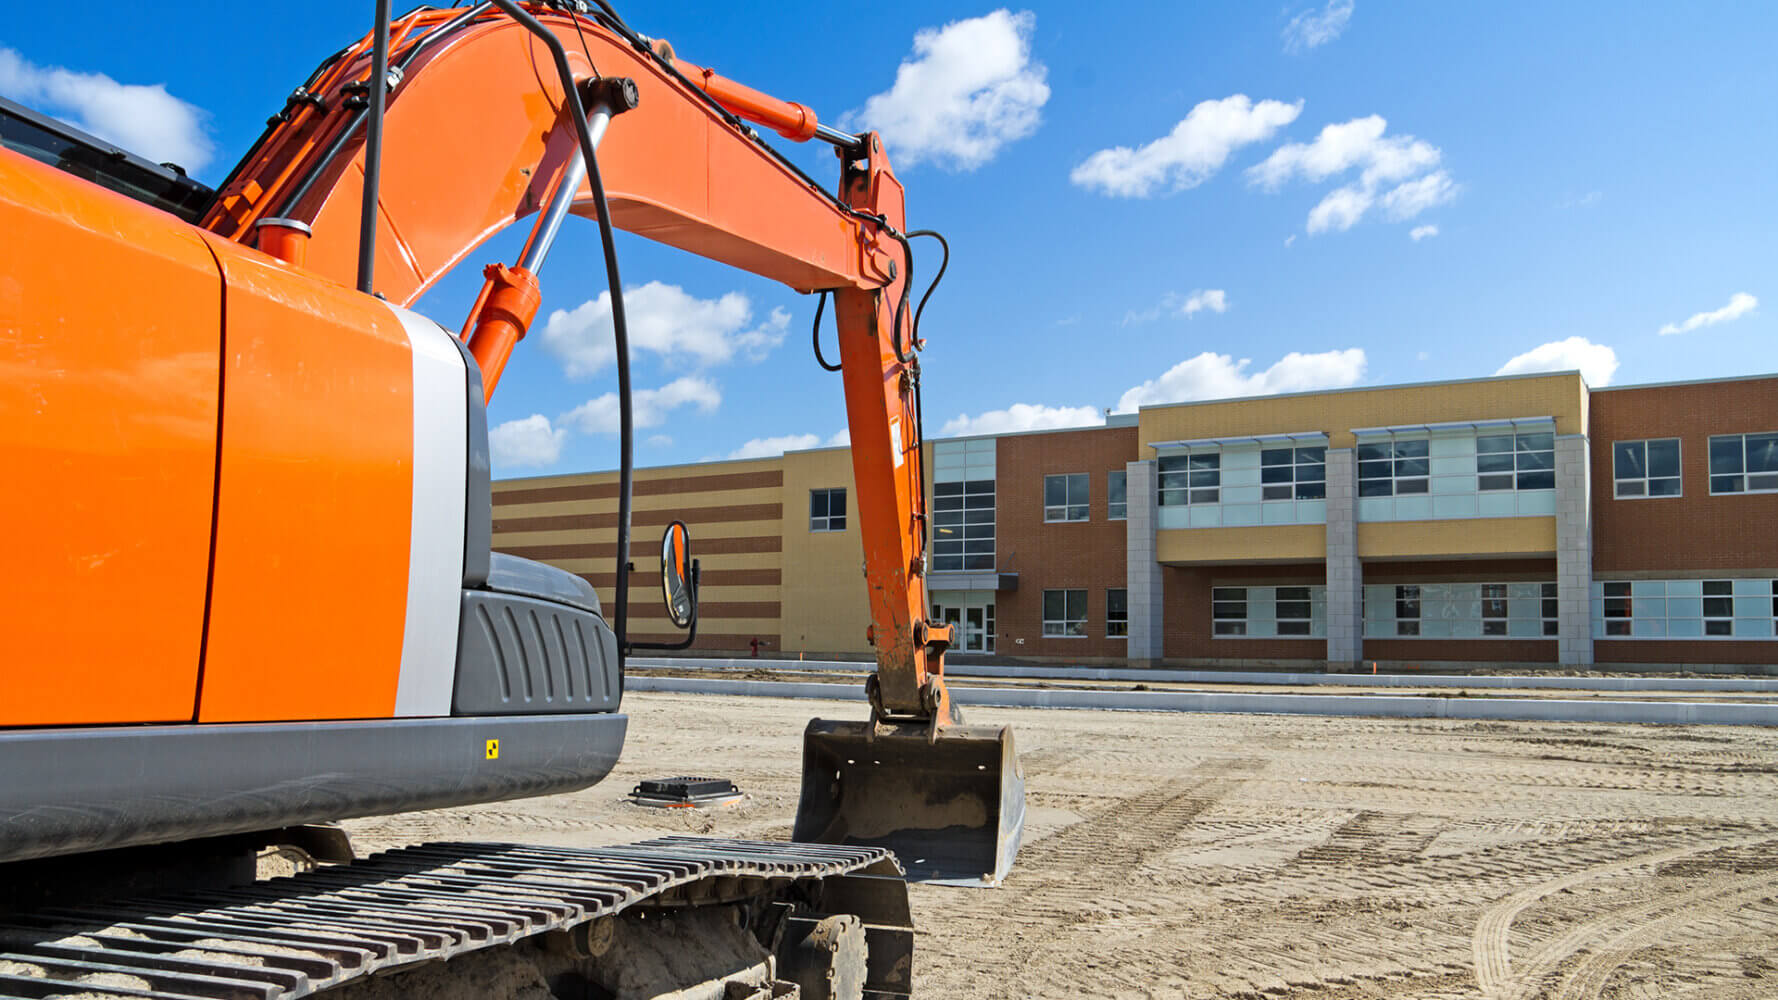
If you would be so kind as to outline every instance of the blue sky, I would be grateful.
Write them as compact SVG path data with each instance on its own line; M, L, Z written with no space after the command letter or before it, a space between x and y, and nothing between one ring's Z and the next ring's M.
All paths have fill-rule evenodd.
M825 121L882 129L908 192L910 226L941 229L953 245L952 268L926 315L925 393L929 434L1078 424L1142 403L1324 387L1461 378L1540 368L1581 368L1596 386L1778 371L1778 4L1437 4L1325 1L1313 4L891 5L770 4L622 5L638 31L670 39L685 58L817 110ZM200 4L46 8L0 33L0 91L217 182L314 65L367 28L370 3L304 5ZM636 358L640 465L693 461L826 443L845 428L839 377L818 370L807 346L813 301L764 280L626 236L618 246L632 313L653 326ZM574 219L543 270L544 313L515 356L490 410L502 476L613 467L616 458L596 228ZM479 287L483 263L514 258L523 231L500 236L420 303L453 330ZM836 171L826 148L786 150L823 181Z

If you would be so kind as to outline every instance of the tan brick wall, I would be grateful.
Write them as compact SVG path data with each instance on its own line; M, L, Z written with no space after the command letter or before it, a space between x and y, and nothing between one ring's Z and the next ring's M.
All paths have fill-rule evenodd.
M1106 590L1126 588L1126 522L1107 520L1107 474L1140 457L1137 428L1125 427L1010 436L998 439L996 454L997 488L996 548L999 571L1019 573L1019 590L997 595L997 654L1012 657L1123 658L1128 650L1124 639L1105 639ZM1090 510L1087 522L1047 523L1043 522L1044 476L1070 473L1090 474ZM1088 593L1087 638L1047 638L1042 635L1043 589L1086 589Z
M1593 394L1591 435L1594 500L1594 575L1601 578L1615 572L1773 570L1778 563L1778 494L1710 496L1708 478L1708 440L1712 434L1778 432L1778 376L1751 380L1609 390ZM1612 442L1672 437L1681 439L1682 497L1613 500Z
M675 519L685 520L692 533L692 551L702 567L699 633L695 650L748 652L750 639L760 637L766 652L781 650L785 472L780 458L752 461L637 469L634 491L630 591L630 636L640 641L677 641L684 636L667 621L660 593L659 537L663 527ZM493 484L493 549L545 562L581 576L594 585L609 616L614 597L618 476L614 471L500 481Z

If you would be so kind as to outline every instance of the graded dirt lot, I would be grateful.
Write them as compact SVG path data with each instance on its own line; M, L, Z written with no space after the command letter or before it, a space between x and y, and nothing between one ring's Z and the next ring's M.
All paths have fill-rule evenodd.
M1028 779L1030 822L1014 874L997 891L914 886L917 996L952 998L1105 997L1524 998L1778 997L1778 733L1774 730L978 709L969 721L1013 724ZM361 851L422 840L468 838L591 845L687 831L725 836L787 838L795 807L802 727L811 714L857 719L861 704L656 694L626 696L632 726L623 762L608 781L581 794L349 823ZM623 801L637 779L704 773L734 778L749 794L739 807L699 813L639 809Z

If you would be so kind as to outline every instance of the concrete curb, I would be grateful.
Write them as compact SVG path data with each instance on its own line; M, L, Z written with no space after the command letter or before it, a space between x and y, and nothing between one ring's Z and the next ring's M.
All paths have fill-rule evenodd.
M1607 691L1778 693L1778 677L1686 678L1613 677L1589 678L1531 675L1459 675L1291 673L1078 667L1001 666L946 664L946 676L1009 679L1270 685L1275 686L1335 686L1384 688L1539 689ZM855 661L774 660L741 658L666 657L662 658L632 658L629 662L639 667L709 670L713 673L755 669L786 671L869 673L875 664Z
M1609 700L1463 698L1406 696L1083 690L953 687L952 696L961 705L1028 708L1445 719L1464 720L1778 726L1778 704L1654 702ZM696 678L630 676L624 681L628 690L863 702L863 685Z

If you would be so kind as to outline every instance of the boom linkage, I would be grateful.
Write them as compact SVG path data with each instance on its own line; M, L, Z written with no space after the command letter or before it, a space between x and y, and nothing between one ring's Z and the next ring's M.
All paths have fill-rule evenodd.
M780 100L675 57L669 44L637 35L610 13L587 16L545 5L522 5L560 44L589 117L576 124L546 45L493 3L455 9L421 9L390 24L382 95L371 93L378 32L374 31L317 69L227 181L202 225L345 285L374 273L374 293L408 306L493 234L532 214L542 212L521 261L488 265L485 289L462 327L491 395L509 355L533 321L541 299L537 274L563 216L595 213L577 137L580 124L593 130L612 223L619 228L779 281L800 291L834 294L878 673L872 687L874 715L936 728L957 719L942 677L951 628L926 620L927 513L917 400L919 372L904 289L912 268L905 242L905 196L876 134L851 136L823 124L807 105ZM795 141L824 140L841 152L842 176L836 193L825 192L758 138L745 120ZM366 161L366 111L377 95L385 98L380 163ZM637 114L592 97L622 83ZM366 175L379 176L374 212L360 213Z

